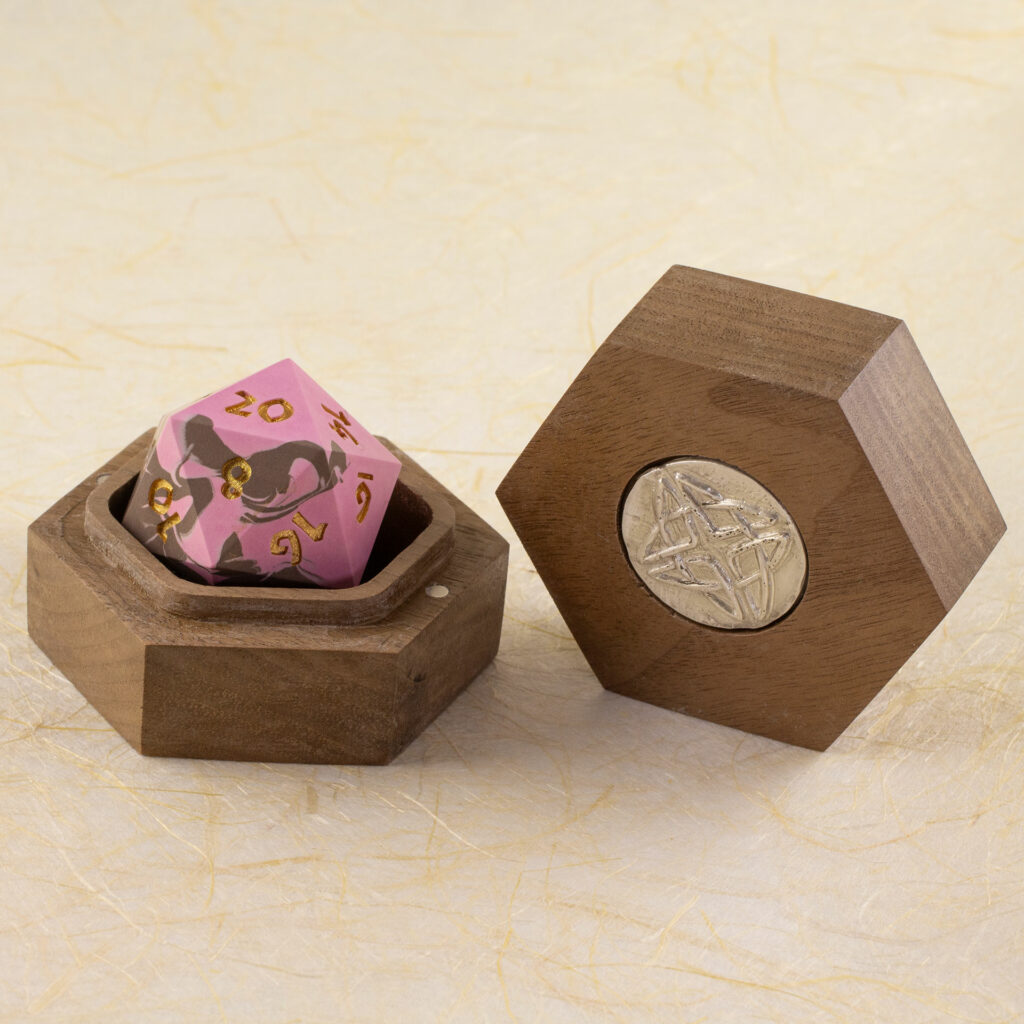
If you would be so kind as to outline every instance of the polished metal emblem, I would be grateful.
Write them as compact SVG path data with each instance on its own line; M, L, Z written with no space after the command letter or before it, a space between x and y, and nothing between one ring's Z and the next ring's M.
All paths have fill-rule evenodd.
M669 460L644 470L627 489L622 505L620 527L622 542L631 564L641 581L657 598L684 617L704 625L728 629L757 629L775 622L795 605L803 592L807 571L806 551L797 526L781 503L755 479L726 463L699 458Z

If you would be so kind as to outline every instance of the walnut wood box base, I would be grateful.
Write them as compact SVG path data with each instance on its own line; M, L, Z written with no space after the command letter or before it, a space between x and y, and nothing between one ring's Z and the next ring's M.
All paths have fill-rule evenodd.
M402 462L401 475L362 585L342 590L270 587L207 587L177 577L121 527L119 518L151 436L148 432L89 477L30 525L28 537L28 626L33 640L122 736L146 755L305 763L383 764L391 760L452 701L495 656L500 636L508 555L508 542L400 450L384 441Z

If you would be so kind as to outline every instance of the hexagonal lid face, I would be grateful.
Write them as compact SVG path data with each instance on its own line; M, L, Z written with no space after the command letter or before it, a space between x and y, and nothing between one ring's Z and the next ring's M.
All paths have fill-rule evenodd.
M291 360L286 359L174 412L162 421L127 509L123 524L153 551L187 575L208 582L280 583L343 587L359 584L400 470L400 461Z
M502 505L598 679L609 689L698 717L817 749L828 746L930 633L966 586L1006 527L905 326L895 318L757 284L678 266L667 273L600 347L538 430L497 491Z

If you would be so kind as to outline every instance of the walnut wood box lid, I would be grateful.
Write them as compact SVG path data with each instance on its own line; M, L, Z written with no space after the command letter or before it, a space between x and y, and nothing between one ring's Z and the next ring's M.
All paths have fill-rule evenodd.
M662 277L600 346L538 430L498 488L498 498L599 681L608 689L687 714L815 749L825 749L904 663L954 605L1005 530L1004 521L904 322L893 317L748 281L677 265ZM771 569L785 543L794 550L799 539L806 558L802 588L792 593L783 615L758 628L766 597L777 600ZM639 529L624 530L622 512L627 493L646 470L667 480L649 514L658 552ZM742 500L691 474L667 469L681 460L737 469L776 502ZM685 601L719 601L704 622L679 612L672 585L686 589Z

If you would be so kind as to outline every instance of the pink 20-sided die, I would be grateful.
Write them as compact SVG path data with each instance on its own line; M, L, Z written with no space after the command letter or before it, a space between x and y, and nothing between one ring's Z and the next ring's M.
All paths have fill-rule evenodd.
M400 461L292 360L285 359L169 415L161 421L123 518L124 526L151 551L185 576L211 583L283 584L346 588L360 583L400 470Z

